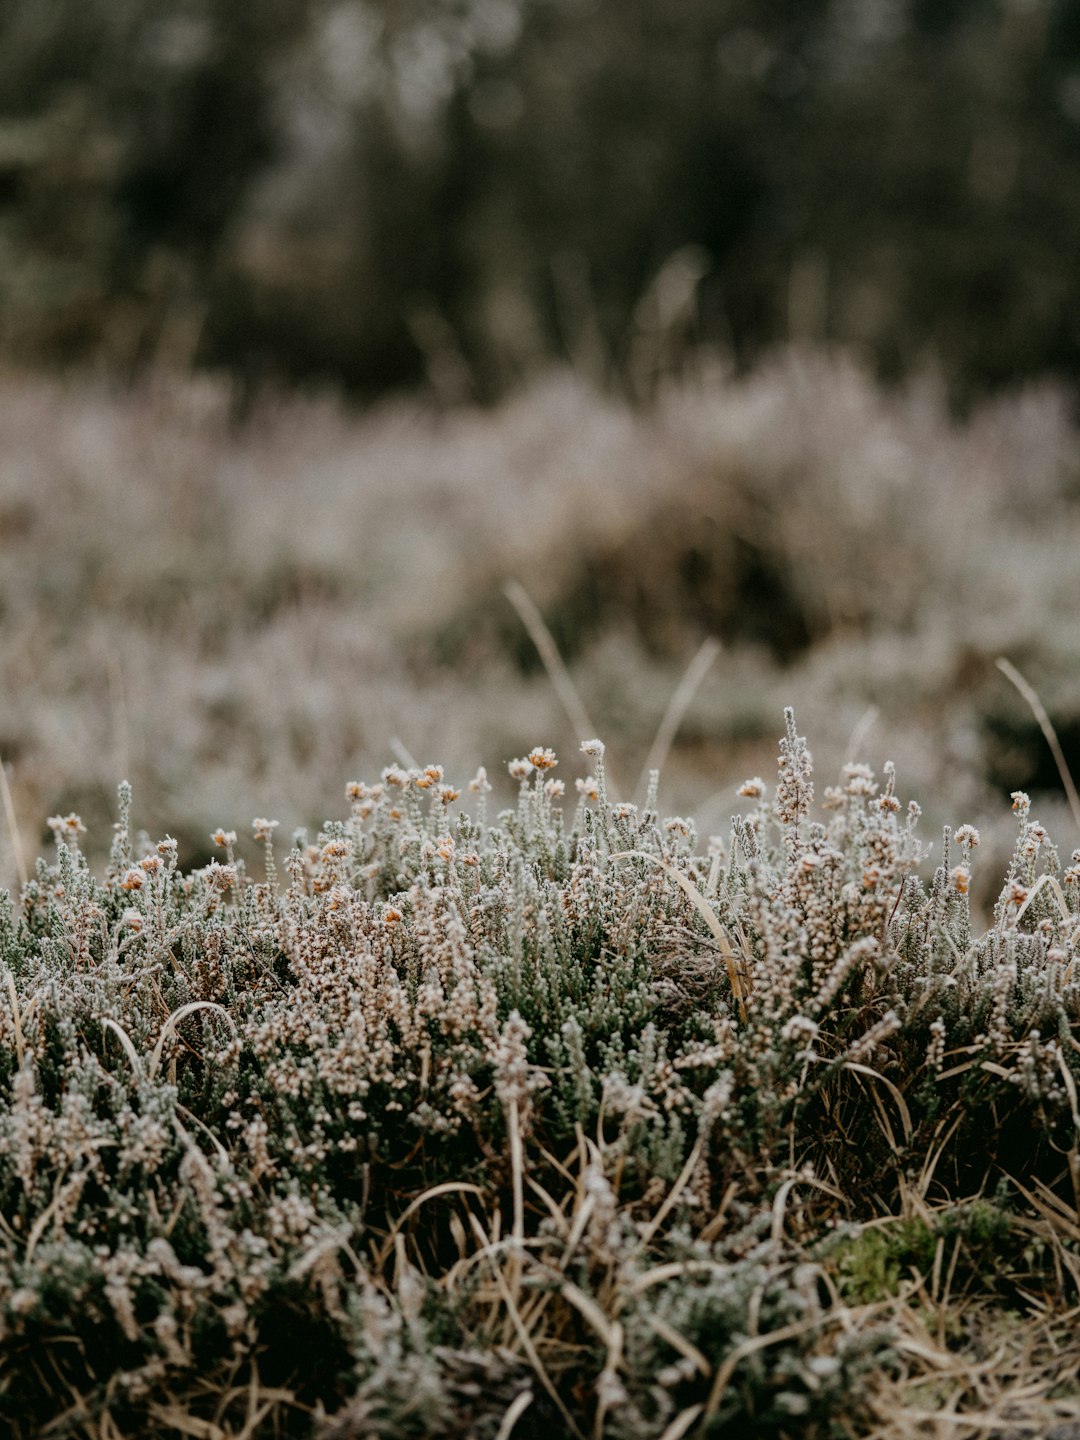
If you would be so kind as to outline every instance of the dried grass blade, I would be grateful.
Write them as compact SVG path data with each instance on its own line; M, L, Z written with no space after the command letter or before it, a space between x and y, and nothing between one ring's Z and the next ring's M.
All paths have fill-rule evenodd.
M512 579L503 586L504 593L516 610L540 657L558 697L579 741L584 740L597 733L552 636L538 608L521 583Z
M23 1264L29 1264L38 1244L45 1232L51 1219L57 1212L64 1198L63 1183L67 1173L65 1168L58 1177L50 1203L38 1217L29 1234L23 1259Z
M623 1347L624 1339L623 1328L617 1320L611 1324L611 1340L602 1373L596 1384L597 1396L597 1404L594 1419L593 1440L603 1440L607 1412L614 1402L613 1391L621 1387L617 1377L623 1358Z
M1053 1203L1029 1190L1011 1174L1009 1179L1032 1206L1053 1228L1063 1230L1068 1237L1074 1241L1080 1242L1080 1227L1057 1196L1047 1191Z
M939 1143L930 1147L919 1178L919 1193L924 1199L937 1167L946 1150L949 1141L963 1122L964 1117L962 1113L950 1123ZM957 1068L954 1074L971 1067L966 1065ZM936 1142L941 1130L940 1124L934 1138Z
M556 1202L547 1189L530 1176L525 1176L525 1182L531 1191L538 1196L547 1209L554 1224L559 1228L564 1236L567 1232L567 1220L564 1211Z
M772 1212L771 1235L772 1240L775 1245L781 1245L783 1238L783 1229L787 1199L798 1180L792 1178L784 1182L779 1188L773 1202Z
M561 1263L562 1268L569 1264L580 1243L596 1205L596 1201L594 1195L586 1195L574 1212L574 1221L565 1245Z
M711 1419L716 1412L739 1364L751 1355L778 1343L807 1334L821 1322L815 1319L792 1323L764 1335L751 1337L733 1348L716 1374L705 1409L704 1419Z
M1075 1208L1052 1191L1042 1179L1035 1177L1033 1183L1039 1195L1047 1205L1071 1224L1076 1225L1080 1222L1080 1217Z
M647 1325L663 1340L685 1358L691 1362L704 1378L708 1378L712 1373L712 1366L700 1350L683 1335L659 1316L647 1314L643 1317Z
M389 746L397 761L408 770L419 770L420 766L412 754L397 735L390 737Z
M594 1330L606 1348L611 1349L614 1343L614 1333L616 1322L611 1321L603 1312L594 1300L589 1297L570 1281L564 1281L560 1288L561 1294L586 1320Z
M398 1218L394 1221L376 1260L376 1268L381 1270L389 1256L398 1233L415 1212L431 1200L443 1195L454 1193L472 1194L483 1199L485 1193L482 1188L470 1182L449 1181L438 1184L425 1191L410 1203ZM485 1235L484 1244L489 1244L488 1239Z
M513 1213L511 1231L514 1248L511 1261L511 1290L517 1303L520 1294L521 1264L525 1234L524 1207L524 1148L522 1142L518 1102L516 1097L511 1100L508 1118L508 1125L511 1159Z
M105 1016L101 1022L104 1029L111 1029L116 1035L127 1056L136 1079L142 1079L142 1067L139 1057L131 1040L126 1031L115 1021Z
M3 761L0 756L0 786L7 823L11 839L20 886L24 889L28 883L28 871L17 820L14 804Z
M677 1202L680 1195L692 1176L701 1158L704 1145L704 1139L699 1137L674 1184L650 1223L642 1233L640 1243L643 1248L647 1246Z
M902 1094L895 1083L873 1068L854 1061L845 1061L842 1068L872 1079L880 1081L888 1090L895 1102L901 1118L905 1140L910 1142L913 1132L913 1125L909 1108Z
M172 1429L195 1440L226 1440L226 1432L219 1426L211 1421L193 1417L176 1404L164 1405L156 1404L151 1407L151 1413L164 1429Z
M215 1002L205 1001L193 1001L180 1007L169 1015L163 1026L150 1061L148 1077L152 1080L156 1074L168 1035L189 1015L203 1009L211 1009L219 1013L227 1023L235 1039L238 1034L236 1024L223 1006Z
M266 1417L276 1408L278 1402L273 1399L267 1399L251 1412L242 1429L236 1433L235 1440L253 1440Z
M662 858L644 851L631 850L617 853L611 856L612 860L623 858L639 858L656 865L678 884L702 916L722 953L733 995L737 1003L742 1021L746 1024L747 1014L745 1001L748 989L740 972L739 965L729 939L708 902L688 877Z
M1032 902L1044 887L1049 888L1053 894L1057 903L1064 922L1069 923L1073 918L1067 904L1064 894L1056 877L1048 873L1043 873L1031 887L1026 897L1013 918L1013 925L1017 925Z
M703 642L673 693L651 746L636 787L638 797L644 795L652 771L662 769L686 712L705 677L723 648L717 639L710 637Z
M517 1422L535 1399L533 1390L525 1390L514 1399L503 1416L494 1440L508 1440Z
M198 1116L182 1105L178 1103L176 1107L178 1113L182 1115L189 1121L200 1129L210 1140L222 1161L228 1166L230 1158L228 1151L217 1136Z
M676 1261L664 1263L634 1278L629 1285L630 1292L636 1294L663 1282L687 1274L709 1274L720 1276L727 1273L724 1266L714 1261L703 1260L699 1261Z
M861 746L880 715L880 708L875 705L870 705L862 714L852 730L846 746L844 758L845 764L858 761L860 757Z
M1080 830L1080 794L1077 790L1053 725L1035 690L1010 661L1004 657L998 657L996 661L997 668L1006 676L1026 701L1042 731L1051 751L1065 790L1076 826Z
M953 1410L924 1410L913 1407L904 1407L903 1418L928 1424L947 1424L989 1431L1003 1438L1009 1431L1018 1436L1021 1432L1036 1437L1045 1435L1044 1422L1031 1422L972 1412L957 1412Z
M509 1133L511 1157L513 1205L512 1236L519 1244L524 1238L524 1148L522 1142L518 1102L515 1096L511 1101L509 1112Z
M491 1268L498 1288L523 1348L539 1380L559 1410L570 1432L579 1440L587 1439L571 1415L539 1356L499 1267L493 1263ZM476 1217L470 1214L470 1220L477 1235L486 1246L487 1238Z
M681 1440L702 1415L705 1407L701 1404L695 1404L682 1411L663 1432L658 1440Z
M503 1254L513 1255L521 1253L521 1249L510 1235L498 1240L487 1240L481 1248L456 1261L446 1273L441 1283L448 1292L452 1292L463 1276L485 1260ZM542 1246L545 1242L540 1239L529 1239L524 1242L525 1248ZM470 1215L470 1221L476 1218Z

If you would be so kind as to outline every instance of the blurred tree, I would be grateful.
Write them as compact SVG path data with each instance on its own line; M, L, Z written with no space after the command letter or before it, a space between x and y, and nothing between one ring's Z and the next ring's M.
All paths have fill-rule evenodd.
M0 8L0 242L7 261L0 284L0 342L11 352L64 360L98 352L123 367L141 363L159 346L178 347L180 361L192 358L220 246L254 172L273 157L273 66L303 36L308 0L186 0L59 0L47 6L7 0Z
M534 366L562 353L594 375L644 394L685 343L718 342L747 364L767 345L791 338L859 345L885 375L903 374L934 356L960 400L1021 375L1080 371L1080 182L1080 17L1070 0L247 0L0 0L0 344L9 354L61 360L97 354L128 368L157 355L227 364L251 375L328 373L365 392L426 379L445 397L497 394Z

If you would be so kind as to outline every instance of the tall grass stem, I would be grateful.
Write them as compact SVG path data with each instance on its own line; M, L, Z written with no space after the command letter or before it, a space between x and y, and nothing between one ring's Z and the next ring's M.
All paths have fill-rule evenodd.
M1076 827L1080 831L1080 798L1062 749L1055 729L1035 690L1010 661L1004 657L998 657L996 661L997 668L1006 676L1026 701L1041 729L1051 751L1065 790Z

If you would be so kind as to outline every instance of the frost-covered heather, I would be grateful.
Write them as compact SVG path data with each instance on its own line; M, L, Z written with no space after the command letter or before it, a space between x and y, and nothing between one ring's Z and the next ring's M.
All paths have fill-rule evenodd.
M95 860L102 858L117 780L133 779L142 824L177 835L185 864L207 858L205 835L220 819L272 795L284 826L313 825L336 803L330 776L378 772L390 759L436 754L458 774L517 753L537 732L572 743L547 678L519 665L536 657L500 586L519 577L554 625L596 727L610 739L613 786L627 799L668 696L706 630L719 630L726 649L701 688L664 774L664 804L696 812L705 831L723 828L731 785L768 764L774 715L793 692L831 770L845 759L848 737L871 705L881 712L863 747L880 762L891 755L938 820L968 813L1004 864L995 817L1040 737L992 662L1006 652L1035 683L1058 723L1076 720L1080 598L1077 438L1064 395L1045 389L1002 400L965 423L951 421L931 385L889 396L841 359L791 353L744 380L706 369L671 386L640 413L564 374L537 382L500 410L437 413L411 401L357 416L328 400L264 399L243 423L232 420L228 390L211 381L169 380L123 395L94 384L7 377L0 384L0 738L27 855L48 841L37 817L76 810L88 821ZM780 611L810 645L779 663L766 645ZM988 720L1003 721L993 793L987 784ZM18 871L6 824L0 827L0 875L13 884ZM754 590L755 565L770 575L780 599Z
M725 836L701 841L691 819L657 813L655 781L642 808L610 795L602 744L585 742L578 775L544 746L510 764L517 802L498 814L485 772L462 784L437 765L386 768L377 782L348 784L346 816L290 844L272 818L251 824L260 863L245 865L233 830L212 832L216 860L185 874L173 839L135 836L126 786L103 879L88 866L80 816L52 816L55 851L0 917L0 1425L13 1437L321 1436L325 1440L746 1437L936 1435L920 1417L948 1409L953 1435L1042 1431L1080 1411L1075 1310L1080 1275L1080 851L1061 857L1022 793L1014 797L1015 848L989 930L973 927L968 896L982 856L977 828L961 823L927 866L916 805L898 791L895 771L852 763L824 786L789 711L775 781L746 780Z

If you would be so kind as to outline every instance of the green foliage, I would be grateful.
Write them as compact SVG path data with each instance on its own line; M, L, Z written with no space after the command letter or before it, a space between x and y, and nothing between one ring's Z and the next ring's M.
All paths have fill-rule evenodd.
M924 1220L914 1219L883 1228L865 1230L852 1239L836 1247L834 1261L843 1293L857 1303L871 1303L897 1295L902 1281L915 1275L927 1275L933 1262L936 1238L933 1230Z

